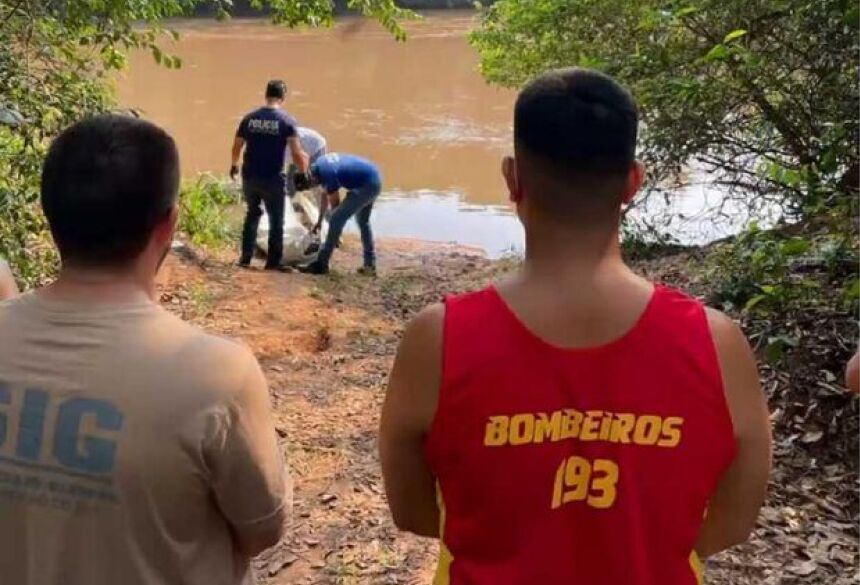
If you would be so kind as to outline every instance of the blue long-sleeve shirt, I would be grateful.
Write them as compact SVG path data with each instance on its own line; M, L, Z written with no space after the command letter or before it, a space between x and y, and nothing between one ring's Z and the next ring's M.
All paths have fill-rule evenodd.
M320 182L327 192L331 193L343 188L349 190L357 189L373 184L377 185L381 183L381 175L376 165L368 160L357 156L348 154L330 153L318 159L311 167L311 171L319 178Z

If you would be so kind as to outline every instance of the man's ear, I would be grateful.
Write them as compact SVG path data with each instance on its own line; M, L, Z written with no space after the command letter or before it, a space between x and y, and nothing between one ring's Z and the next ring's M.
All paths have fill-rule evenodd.
M178 224L179 216L179 209L177 204L170 211L155 227L153 234L153 238L160 247L165 245L169 246L172 241Z
M623 200L623 205L629 205L643 186L646 175L646 170L644 164L640 161L636 159L630 170Z
M516 159L510 155L503 158L502 167L502 171L509 193L509 198L511 202L518 203L523 200L523 195L517 168Z

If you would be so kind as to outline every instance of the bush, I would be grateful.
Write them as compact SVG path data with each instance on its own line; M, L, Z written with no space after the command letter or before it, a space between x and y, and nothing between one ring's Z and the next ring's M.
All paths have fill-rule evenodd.
M734 240L716 245L706 257L703 266L703 275L711 292L709 302L731 312L741 312L746 319L760 322L763 333L758 345L764 349L764 358L773 363L780 362L789 349L797 347L801 340L795 330L800 321L814 319L818 313L856 315L860 298L860 286L856 274L858 260L856 235L848 237L826 233L797 235L790 229L762 231L754 225Z
M636 218L629 214L625 214L622 219L621 228L621 245L623 257L629 262L648 260L666 254L680 251L684 248L677 239L670 234L656 228L645 221Z
M640 156L647 162L652 187L669 184L691 166L708 174L714 182L756 211L777 205L786 218L797 219L812 217L857 193L860 170L858 147L858 14L857 3L844 0L640 0L499 0L484 10L482 25L470 38L481 54L481 72L493 83L517 88L546 69L576 65L605 71L630 88L640 105L643 122Z
M738 310L777 311L783 310L790 302L798 300L810 289L817 288L817 283L793 272L791 264L810 251L810 240L798 237L783 237L775 232L761 231L754 225L731 242L717 245L706 260L705 275L712 287L712 300L728 311Z
M180 207L179 230L190 238L194 244L213 247L223 246L235 241L238 236L238 226L230 218L231 207L237 203L237 197L227 184L210 174L201 174L195 182L184 184L180 196Z
M57 256L47 229L47 223L39 205L39 173L44 150L41 144L32 140L30 135L19 134L4 126L0 126L0 256L8 261L20 285L24 288L39 285L57 269Z
M712 300L727 309L761 313L785 311L794 303L815 302L824 284L845 284L843 300L849 304L857 300L853 292L857 262L856 239L825 234L813 235L792 235L781 230L762 231L755 224L731 242L716 245L705 261L705 275L712 287Z

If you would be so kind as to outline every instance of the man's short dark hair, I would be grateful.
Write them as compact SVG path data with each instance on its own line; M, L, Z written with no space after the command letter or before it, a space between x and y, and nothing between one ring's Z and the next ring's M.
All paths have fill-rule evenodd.
M590 222L612 218L621 204L630 170L635 161L638 120L637 108L631 95L608 75L575 67L548 72L535 79L520 93L515 106L514 132L519 170L533 204L545 215L561 221Z
M101 115L76 123L58 136L50 147L42 172L41 201L56 244L65 263L95 266L119 266L134 260L145 248L156 225L168 215L176 205L180 178L178 153L174 140L163 130L151 123L123 115Z
M273 80L268 82L266 89L265 97L268 99L277 99L284 100L287 93L287 87L285 82L281 80Z

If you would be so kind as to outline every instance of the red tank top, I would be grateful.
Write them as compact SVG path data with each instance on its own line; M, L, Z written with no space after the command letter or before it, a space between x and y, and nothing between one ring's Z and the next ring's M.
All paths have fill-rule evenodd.
M694 585L701 582L701 572L693 550L710 495L735 454L735 441L714 346L703 305L672 289L658 286L641 318L627 334L604 346L570 350L551 346L525 327L493 288L446 300L443 371L438 408L425 448L438 482L442 547L435 585Z

